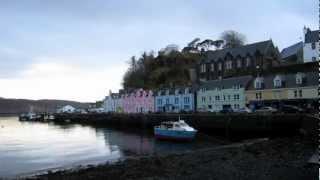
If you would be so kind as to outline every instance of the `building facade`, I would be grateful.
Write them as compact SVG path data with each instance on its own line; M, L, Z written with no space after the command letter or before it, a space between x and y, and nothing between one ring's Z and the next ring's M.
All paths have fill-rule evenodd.
M184 111L189 112L194 111L194 94L191 87L187 87L183 88L175 88L158 90L155 94L155 111L158 112L179 112Z
M294 74L281 74L269 75L262 77L256 77L249 86L246 92L246 102L252 106L252 107L256 107L264 105L272 105L278 107L284 104L290 104L300 106L314 106L318 98L318 74L315 72L299 72Z
M153 92L150 90L149 90L138 89L133 91L122 94L121 98L122 100L122 102L123 112L128 113L143 113L154 112L154 99Z
M252 79L252 76L242 76L240 77L235 77L226 79L216 80L209 81L201 83L201 84L197 93L197 110L207 112L207 111L214 112L218 112L225 109L229 109L238 110L246 106L245 90L247 86Z
M269 41L264 41L246 45L235 48L227 48L219 50L211 51L207 51L202 53L202 58L198 66L199 81L205 81L232 77L239 76L250 75L254 75L258 72L267 70L280 65L280 54L277 48L273 44L272 40L267 40Z
M106 96L103 102L103 106L104 112L122 112L123 110L122 103L122 99L120 94L118 93L112 93L110 90L109 95L110 96Z
M314 62L318 60L319 58L319 47L320 49L319 40L319 30L312 31L308 28L304 27L303 31L304 33L303 40L304 38L303 49L303 56L304 62Z

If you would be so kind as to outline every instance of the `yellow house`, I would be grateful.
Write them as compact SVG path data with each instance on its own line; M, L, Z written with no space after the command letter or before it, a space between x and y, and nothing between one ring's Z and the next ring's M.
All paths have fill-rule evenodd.
M278 104L284 102L290 102L300 103L314 103L318 98L318 74L315 72L306 72L302 73L301 72L294 74L282 74L270 75L262 77L256 77L248 87L245 93L246 95L246 104L256 105L268 103L273 104Z

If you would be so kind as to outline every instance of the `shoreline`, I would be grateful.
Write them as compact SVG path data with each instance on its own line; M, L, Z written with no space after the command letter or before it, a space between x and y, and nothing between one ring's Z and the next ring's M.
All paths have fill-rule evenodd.
M238 143L213 148L201 149L188 152L165 155L137 156L113 163L107 163L95 166L90 165L80 169L63 170L33 177L27 177L26 179L97 179L291 179L312 179L318 176L318 171L319 165L309 164L308 161L316 149L315 143L310 140L295 136L290 138L260 139L250 142Z

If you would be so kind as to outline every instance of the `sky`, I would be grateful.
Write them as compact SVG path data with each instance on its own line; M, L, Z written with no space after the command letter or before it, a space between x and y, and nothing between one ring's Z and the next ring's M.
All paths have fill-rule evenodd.
M318 30L318 0L244 0L240 1L230 0L177 0L173 1L168 0L59 0L0 0L0 97L9 98L40 99L59 99L92 102L103 99L108 94L109 90L116 92L121 88L122 78L128 66L128 61L132 55L138 56L144 51L157 51L169 44L176 44L181 48L196 37L218 39L221 33L226 30L235 30L245 35L248 43L271 39L280 50L301 40L303 25Z

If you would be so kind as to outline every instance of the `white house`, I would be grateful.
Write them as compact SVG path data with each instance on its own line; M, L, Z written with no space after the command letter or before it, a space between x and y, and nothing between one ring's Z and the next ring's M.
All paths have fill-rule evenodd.
M112 93L110 90L109 92L109 96L106 96L103 102L103 106L104 112L121 112L122 110L122 99L120 94L118 93Z
M74 107L70 105L65 105L67 106L63 106L63 107L58 109L57 112L58 113L74 113L76 111L76 107L75 109Z
M319 58L319 47L320 49L319 42L319 30L316 30L312 31L308 28L304 27L303 32L304 33L303 40L303 58L304 62L314 62L318 60Z

